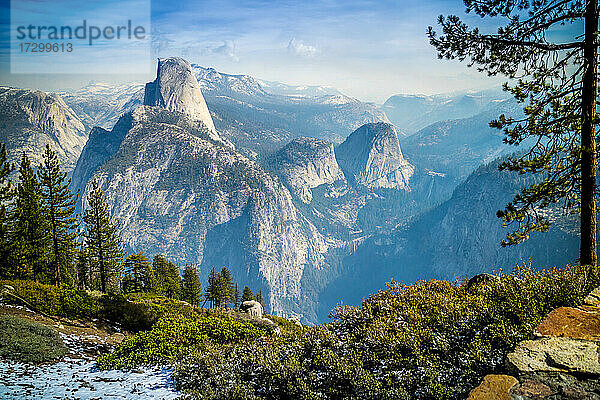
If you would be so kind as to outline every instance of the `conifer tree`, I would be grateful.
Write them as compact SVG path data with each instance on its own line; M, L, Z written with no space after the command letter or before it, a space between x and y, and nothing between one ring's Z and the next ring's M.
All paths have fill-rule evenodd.
M201 284L197 269L191 265L186 265L183 272L182 287L182 300L186 301L191 304L196 306L200 305L200 303L202 296L202 291Z
M242 298L242 302L244 301L248 301L255 300L255 297L253 291L247 286L245 286L243 290Z
M234 301L235 291L235 285L231 273L229 269L224 266L218 275L219 287L219 302L221 306L226 307Z
M83 243L77 251L76 258L76 267L77 285L79 289L88 289L88 290L92 288L92 280L90 264L86 249Z
M71 180L66 178L67 174L61 171L59 159L56 154L47 143L43 157L43 161L38 170L38 175L41 189L42 209L48 224L48 231L51 248L49 256L49 262L53 272L54 284L60 285L64 275L72 269L76 246L75 240L76 236L77 219L75 213L76 196L72 194L69 188Z
M10 261L9 257L11 245L10 232L11 223L9 214L14 198L14 192L9 177L14 170L14 166L8 162L5 143L0 146L0 278L5 278L7 279L16 278L15 273L10 267Z
M153 260L153 269L156 282L157 292L158 293L167 297L177 299L179 298L181 289L181 278L179 269L173 262L169 261L162 255L156 255Z
M37 281L48 281L50 277L47 270L48 245L47 222L43 214L41 192L40 187L28 157L23 152L19 172L19 181L16 192L15 207L13 217L13 227L11 241L14 247L14 267L23 278L23 271L31 271Z
M262 293L262 290L259 289L258 293L256 295L256 301L259 303L263 306L264 309L265 305L264 300Z
M118 279L120 272L123 251L121 239L117 232L116 227L111 220L107 203L104 195L95 179L92 183L91 190L87 198L88 205L85 209L83 219L85 228L84 233L85 244L91 267L98 274L100 281L100 288L102 292L106 292L110 287L118 288Z
M124 291L129 293L150 292L154 291L156 284L153 269L147 258L143 254L140 253L136 254L132 254L127 257L124 263L124 271L129 278L127 282L123 284Z
M238 287L238 286L237 282L235 285L234 294L234 307L235 309L239 309L241 302L241 294Z
M505 225L516 224L516 229L507 235L502 245L516 244L528 239L531 232L548 230L550 226L549 214L542 209L561 206L565 211L580 212L580 264L597 266L596 232L597 160L596 132L598 33L598 2L593 0L464 0L466 10L484 18L493 18L493 23L500 26L495 34L484 33L477 28L471 28L457 16L439 17L439 23L443 32L440 37L430 26L428 33L432 45L436 47L440 58L466 60L480 71L492 75L502 74L514 80L511 85L505 84L504 89L510 92L520 103L529 102L524 108L525 117L519 119L502 115L490 125L504 131L506 144L534 143L532 147L520 156L508 159L500 168L521 173L541 174L538 182L524 189L498 215ZM560 29L563 35L551 34Z
M220 290L221 292L220 283L221 283L217 273L216 274L215 270L213 266L210 273L208 278L208 282L207 286L205 290L205 299L210 303L210 308L219 307L220 305Z

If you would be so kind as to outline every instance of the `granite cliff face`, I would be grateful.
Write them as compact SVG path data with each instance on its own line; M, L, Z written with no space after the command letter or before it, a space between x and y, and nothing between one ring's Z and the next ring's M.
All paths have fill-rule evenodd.
M271 162L284 183L290 188L293 193L305 203L310 203L312 200L312 189L324 184L329 184L339 180L345 180L344 175L337 163L335 156L333 144L323 140L314 138L301 137L295 139L276 153Z
M213 121L197 81L192 72L191 65L186 60L175 57L169 57L171 58L159 59L158 66L157 77L155 81L146 84L144 99L144 105L157 106L170 111L182 112L190 116L190 118L200 120L210 129L214 131L215 129Z
M352 182L370 189L386 188L391 189L408 189L410 179L414 172L414 167L404 159L400 147L397 133L393 125L386 123L368 123L355 130L344 142L337 147L336 152L338 162L348 179Z
M104 83L96 82L91 83L76 90L72 90L57 92L77 115L86 127L88 132L95 127L100 127L106 129L111 129L122 115L141 105L144 99L144 85L131 83L116 86Z
M120 221L123 239L128 251L140 251L151 256L160 252L181 265L188 263L199 264L204 277L214 268L229 267L237 281L262 289L267 296L269 310L274 313L303 315L307 321L316 321L314 301L303 290L301 281L306 280L305 269L318 270L326 268L325 255L336 242L323 236L294 206L290 193L276 176L265 171L255 162L246 158L225 142L201 120L190 118L190 114L156 106L142 106L122 117L112 131L96 130L90 139L75 172L76 179L87 182L83 195L84 208L92 179L98 181L108 198L113 217ZM177 86L190 79L162 80L160 74L169 70L160 68L157 79L165 93L178 93L179 89L164 86L166 81ZM145 98L151 98L154 87L149 85ZM188 102L193 106L201 102L195 97Z
M9 161L18 163L23 151L28 155L34 165L40 164L44 148L48 143L57 154L65 171L70 173L74 167L87 139L85 127L71 108L67 106L60 96L47 94L46 92L0 87L0 142L6 143Z

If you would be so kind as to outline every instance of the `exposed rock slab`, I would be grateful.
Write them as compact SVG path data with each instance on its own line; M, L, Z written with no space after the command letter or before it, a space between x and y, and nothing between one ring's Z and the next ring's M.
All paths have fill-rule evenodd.
M487 375L479 386L472 390L467 400L511 400L510 391L519 382L514 377L506 375Z
M600 340L600 313L588 311L567 307L562 307L552 311L544 321L535 329L534 333L541 336L549 336L566 337L575 339L590 340Z
M585 305L591 306L600 307L600 287L596 287L584 300Z
M522 398L534 400L541 400L553 394L553 392L551 388L545 384L537 380L530 379L526 379L523 383L513 389L511 393L518 396Z
M584 374L600 374L599 348L595 342L578 340L569 338L549 337L545 337L537 340L529 340L521 342L517 347L514 352L508 355L508 361L509 365L520 373L547 372L562 372Z

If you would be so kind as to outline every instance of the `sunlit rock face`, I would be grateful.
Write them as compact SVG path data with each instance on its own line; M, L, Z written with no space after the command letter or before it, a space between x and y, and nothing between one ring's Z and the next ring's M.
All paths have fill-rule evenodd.
M186 60L176 57L169 57L171 58L159 59L156 80L146 84L144 100L144 105L157 106L172 111L182 112L188 115L193 119L201 121L211 130L215 130L214 124L196 78L193 73L190 64Z
M273 167L284 182L296 196L306 203L312 202L312 189L321 185L331 183L340 180L344 180L344 175L337 162L335 156L333 144L324 140L313 138L301 137L295 139L279 151L272 160Z
M9 161L18 163L23 151L27 154L34 165L40 164L44 149L47 143L58 155L63 171L71 173L87 140L87 135L85 127L70 107L66 105L60 96L38 91L5 87L0 87L0 142L6 143Z
M336 152L337 160L347 179L353 183L364 186L370 189L384 188L393 189L408 189L410 177L414 174L414 168L402 155L396 130L391 124L381 122L379 123L368 123L355 130L344 142L337 147Z

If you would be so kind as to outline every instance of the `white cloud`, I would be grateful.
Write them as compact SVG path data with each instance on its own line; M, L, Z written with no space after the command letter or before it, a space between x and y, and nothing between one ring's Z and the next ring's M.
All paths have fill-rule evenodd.
M297 55L304 57L313 57L318 51L316 47L314 46L304 44L302 41L298 41L293 37L289 42L287 47L288 51L292 52Z
M210 50L214 53L224 55L228 57L232 60L238 62L239 58L236 53L235 43L234 42L230 40L225 40L222 45L213 48Z

